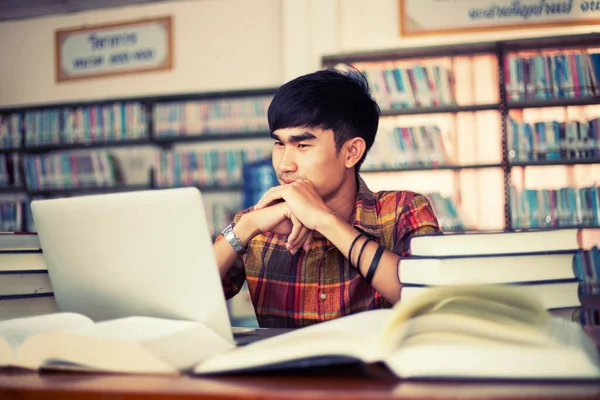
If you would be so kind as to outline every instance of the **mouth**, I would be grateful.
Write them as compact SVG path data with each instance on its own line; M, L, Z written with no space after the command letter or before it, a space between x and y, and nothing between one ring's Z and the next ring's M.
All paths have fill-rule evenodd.
M280 179L283 184L289 184L294 182L294 180L284 179Z

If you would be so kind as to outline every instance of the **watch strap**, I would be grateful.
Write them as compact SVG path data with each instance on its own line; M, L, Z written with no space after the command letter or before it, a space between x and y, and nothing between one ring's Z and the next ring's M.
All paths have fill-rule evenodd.
M236 224L233 222L227 226L222 232L225 238L230 244L234 250L238 255L243 253L245 249L242 244L238 236L234 233L233 228Z

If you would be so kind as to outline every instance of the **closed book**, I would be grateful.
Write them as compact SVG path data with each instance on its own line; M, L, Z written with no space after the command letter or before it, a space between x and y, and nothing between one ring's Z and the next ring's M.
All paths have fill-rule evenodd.
M0 232L0 251L11 250L40 250L41 246L38 237L37 233L27 232Z
M41 251L37 250L25 250L23 251L0 251L0 273L6 272L29 271L46 271L47 267Z
M557 229L553 230L541 230L498 232L478 232L434 234L414 236L410 238L409 245L410 254L424 256L455 256L501 254L532 253L562 251L572 251L583 248L582 230L578 229Z
M489 255L483 256L431 257L414 257L402 258L398 266L398 276L401 283L406 284L432 285L475 284L508 283L573 279L584 279L584 277L578 277L574 265L575 251L541 253Z
M58 312L58 307L55 299L52 293L45 293L43 294L21 295L0 296L0 321L22 317L26 317L54 313Z
M538 299L545 309L550 309L572 307L584 306L593 308L598 301L596 295L591 295L584 290L588 285L576 280L568 281L548 281L518 284L506 284L505 286L513 287L524 294L528 294ZM416 286L406 285L401 288L401 301L409 301L424 292L441 286ZM486 287L492 285L481 285L479 286Z
M22 295L48 293L52 293L52 288L48 272L46 271L24 271L20 272L0 272L0 296L15 295Z

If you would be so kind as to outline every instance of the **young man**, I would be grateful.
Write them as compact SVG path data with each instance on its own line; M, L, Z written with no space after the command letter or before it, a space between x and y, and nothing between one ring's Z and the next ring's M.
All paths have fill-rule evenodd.
M322 70L295 79L283 85L274 97L268 111L268 120L274 144L272 158L280 185L270 189L252 209L239 212L215 242L214 248L227 299L234 296L246 279L260 326L297 328L367 310L388 307L399 300L401 287L397 274L399 256L407 254L408 237L439 231L438 223L430 204L424 196L409 191L371 192L357 173L375 139L379 118L379 107L370 95L367 83L358 71L343 72L332 70Z

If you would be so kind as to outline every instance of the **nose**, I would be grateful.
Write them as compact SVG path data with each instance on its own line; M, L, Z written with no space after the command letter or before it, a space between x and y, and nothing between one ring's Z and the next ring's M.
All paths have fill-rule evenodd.
M297 170L297 166L295 162L294 154L293 150L288 148L284 150L280 160L278 164L278 168L280 172L285 173L294 172Z

